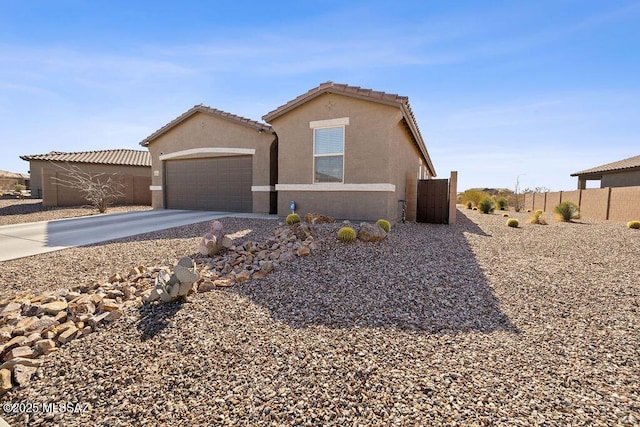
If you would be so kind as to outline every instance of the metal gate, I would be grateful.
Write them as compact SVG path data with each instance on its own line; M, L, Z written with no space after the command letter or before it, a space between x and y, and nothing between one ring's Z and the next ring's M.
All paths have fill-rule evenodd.
M443 224L447 224L449 220L449 179L430 179L428 180L418 180L418 194L416 220L420 222Z

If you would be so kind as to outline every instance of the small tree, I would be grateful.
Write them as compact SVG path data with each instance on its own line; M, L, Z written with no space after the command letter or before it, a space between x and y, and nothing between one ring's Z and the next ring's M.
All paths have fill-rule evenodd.
M65 166L55 165L63 170L62 177L52 177L54 184L61 186L78 190L89 203L101 213L106 212L107 208L117 199L124 196L124 184L117 179L117 173L112 174L102 173L91 174L82 170L77 166L66 163Z
M17 183L16 185L15 183L14 190L17 194L18 192L18 197L21 199L25 198L24 197L23 191L24 191L26 187L22 184Z

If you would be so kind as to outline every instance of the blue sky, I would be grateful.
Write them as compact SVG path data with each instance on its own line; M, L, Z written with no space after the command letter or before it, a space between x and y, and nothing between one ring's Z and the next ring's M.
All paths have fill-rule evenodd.
M271 110L327 80L408 96L439 177L448 177L451 170L459 171L459 190L474 187L513 187L518 176L522 187L547 187L553 190L573 190L578 183L569 173L640 154L640 1L543 0L531 2L517 1L349 1L297 2L199 1L138 1L0 0L0 169L26 173L29 165L19 155L118 148L140 149L141 140L194 105L200 103L257 120Z

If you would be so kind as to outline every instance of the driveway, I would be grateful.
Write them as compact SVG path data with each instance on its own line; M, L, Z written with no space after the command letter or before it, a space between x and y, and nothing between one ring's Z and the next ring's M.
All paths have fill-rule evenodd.
M273 215L245 214L222 212L178 210L149 210L145 211L99 215L84 217L4 226L0 226L0 261L4 261L79 246L180 226L226 217L268 218L273 219L278 217Z

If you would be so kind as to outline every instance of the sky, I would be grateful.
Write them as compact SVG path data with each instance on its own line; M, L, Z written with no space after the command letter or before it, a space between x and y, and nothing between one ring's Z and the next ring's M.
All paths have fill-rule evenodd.
M18 156L60 151L71 152L118 148L141 149L140 141L193 106L200 103L259 121L263 115L323 82L331 81L407 96L439 178L447 178L452 170L458 171L458 189L485 188L544 187L554 190L575 190L578 181L571 173L640 154L640 1L547 0L531 1L329 1L194 1L0 0L0 169L27 174L29 165Z

